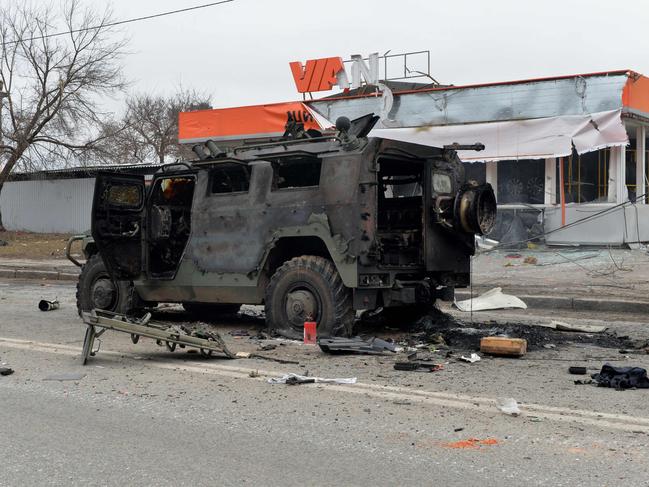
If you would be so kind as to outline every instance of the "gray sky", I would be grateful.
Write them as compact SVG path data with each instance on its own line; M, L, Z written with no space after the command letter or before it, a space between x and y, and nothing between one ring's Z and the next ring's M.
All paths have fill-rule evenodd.
M134 81L132 89L138 91L171 93L180 85L211 93L214 108L299 99L288 65L290 61L332 56L347 58L352 54L391 51L395 53L422 50L431 50L431 74L442 83L465 84L629 68L649 76L649 2L645 0L546 0L541 2L520 0L383 1L364 2L354 1L236 0L232 3L127 25L122 29L130 38L131 55L125 61L125 75ZM197 5L209 0L112 0L115 17L121 19Z

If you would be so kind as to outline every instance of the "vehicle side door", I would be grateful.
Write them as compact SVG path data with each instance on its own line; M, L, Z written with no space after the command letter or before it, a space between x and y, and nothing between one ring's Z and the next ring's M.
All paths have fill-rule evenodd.
M140 175L101 173L97 176L93 201L91 231L102 258L110 274L116 279L124 280L137 278L142 273L142 234L145 193L144 177Z

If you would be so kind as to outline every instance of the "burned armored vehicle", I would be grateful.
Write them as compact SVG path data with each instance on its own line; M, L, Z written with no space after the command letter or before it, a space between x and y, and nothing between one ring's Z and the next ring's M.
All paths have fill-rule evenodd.
M220 150L212 141L196 149L201 157L195 161L163 166L146 185L143 176L103 173L97 178L92 217L92 238L83 249L87 259L80 277L77 296L79 311L96 308L131 314L160 302L181 303L186 309L214 316L237 309L242 304L264 304L268 326L285 336L301 337L304 321L316 320L320 337L351 334L357 310L395 310L399 316L429 309L437 299L452 300L454 288L468 286L476 234L488 234L495 221L496 204L491 186L465 181L464 169L454 149L467 147L437 148L366 136L377 119L370 116L354 121L339 119L336 133L311 137L303 132L281 141Z

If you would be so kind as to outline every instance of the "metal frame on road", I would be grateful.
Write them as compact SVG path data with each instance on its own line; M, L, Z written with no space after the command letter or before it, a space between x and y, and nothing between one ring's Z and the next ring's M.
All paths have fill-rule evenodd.
M188 332L177 326L169 326L152 321L150 312L138 319L106 311L95 309L89 312L83 312L82 317L87 326L82 351L82 364L86 365L88 359L93 353L94 340L108 330L112 330L130 334L133 343L137 343L141 336L154 339L158 345L166 345L167 349L173 352L178 345L182 348L191 347L199 349L203 356L210 356L214 352L222 353L228 358L235 358L234 354L229 350L220 335L214 332Z

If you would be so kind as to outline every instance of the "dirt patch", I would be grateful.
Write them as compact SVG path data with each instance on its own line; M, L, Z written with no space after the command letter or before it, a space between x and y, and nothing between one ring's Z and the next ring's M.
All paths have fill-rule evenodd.
M7 245L0 245L0 258L4 257L9 258L42 259L65 259L65 248L70 235L66 234L48 234L24 232L0 232L0 241L5 241Z

